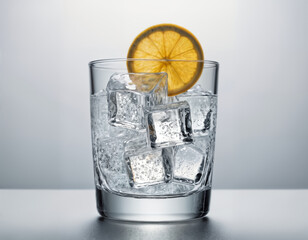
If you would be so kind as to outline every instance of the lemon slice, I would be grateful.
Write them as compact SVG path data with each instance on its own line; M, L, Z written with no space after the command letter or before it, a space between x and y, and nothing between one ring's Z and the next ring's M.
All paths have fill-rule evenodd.
M129 58L148 59L154 59L160 61L127 61L128 72L167 72L168 76L168 95L173 96L185 92L195 84L201 75L203 68L203 62L198 60L204 60L203 51L201 45L193 34L184 28L173 24L160 24L151 27L145 30L138 35L130 46L127 57Z

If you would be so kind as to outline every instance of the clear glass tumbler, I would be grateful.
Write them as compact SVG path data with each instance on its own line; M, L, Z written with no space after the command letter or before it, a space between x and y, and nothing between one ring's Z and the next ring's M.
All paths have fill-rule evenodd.
M196 84L185 92L169 98L168 93L167 74L163 72L153 73L135 73L127 71L129 64L154 64L160 60L138 59L104 59L90 62L91 115L92 143L97 210L105 218L129 221L158 222L179 221L204 217L209 211L212 181L217 109L218 63L213 61L194 61L201 68L202 72Z

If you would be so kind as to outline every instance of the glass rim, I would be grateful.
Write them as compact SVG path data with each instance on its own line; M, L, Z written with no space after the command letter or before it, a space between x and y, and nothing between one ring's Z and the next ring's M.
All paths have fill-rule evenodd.
M89 62L89 66L92 68L106 69L110 69L110 66L104 66L104 64L112 63L114 62L133 61L147 61L170 62L191 62L204 63L203 68L218 68L219 64L217 61L207 60L186 60L176 59L172 60L164 59L149 59L129 58L109 58L107 59L100 59L94 60Z

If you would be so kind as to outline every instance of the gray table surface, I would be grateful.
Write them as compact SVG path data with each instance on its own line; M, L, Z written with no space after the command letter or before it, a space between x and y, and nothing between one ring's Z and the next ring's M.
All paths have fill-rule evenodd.
M308 190L213 190L210 213L204 219L178 223L133 223L112 221L101 218L96 211L95 204L95 194L93 190L0 190L0 240L16 239L31 240L41 239L65 239L84 240L89 239L93 240L104 239L130 240L147 239L171 240L194 239L277 239L281 240L288 239L296 240L301 239L308 240Z

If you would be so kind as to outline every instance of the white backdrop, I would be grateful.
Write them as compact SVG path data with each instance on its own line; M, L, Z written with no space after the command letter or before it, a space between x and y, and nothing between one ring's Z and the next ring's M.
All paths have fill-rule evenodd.
M136 35L149 26L161 23L172 23L180 25L192 31L202 44L206 59L220 61L218 123L214 175L214 188L308 188L308 144L307 109L308 71L308 1L281 0L195 1L179 0L131 1L93 1L70 0L64 1L16 0L0 1L0 188L93 188L90 130L88 63L91 59L125 57L129 46Z

